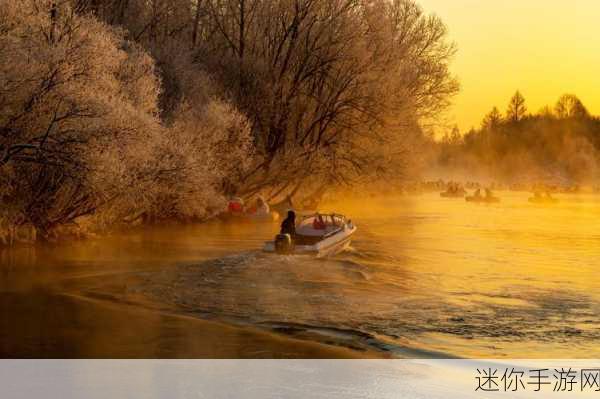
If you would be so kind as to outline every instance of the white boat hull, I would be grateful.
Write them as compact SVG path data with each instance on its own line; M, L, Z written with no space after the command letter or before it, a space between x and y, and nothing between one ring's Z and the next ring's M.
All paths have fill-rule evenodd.
M345 228L333 235L324 239L313 245L296 245L291 255L308 255L315 256L319 258L331 256L341 253L349 247L352 237L356 230L356 226L345 226ZM265 242L264 251L266 252L275 253L275 245L274 241Z

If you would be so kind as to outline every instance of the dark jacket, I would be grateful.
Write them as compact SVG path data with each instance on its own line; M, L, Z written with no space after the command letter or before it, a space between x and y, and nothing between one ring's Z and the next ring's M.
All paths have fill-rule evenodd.
M295 213L289 210L287 218L282 222L281 227L281 234L288 234L293 237L294 237L296 233L295 218Z

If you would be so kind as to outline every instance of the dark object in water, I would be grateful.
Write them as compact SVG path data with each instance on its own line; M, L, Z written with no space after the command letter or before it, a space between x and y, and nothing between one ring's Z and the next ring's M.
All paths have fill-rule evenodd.
M291 234L278 234L275 239L275 252L278 254L291 254L294 250L294 244L290 235Z

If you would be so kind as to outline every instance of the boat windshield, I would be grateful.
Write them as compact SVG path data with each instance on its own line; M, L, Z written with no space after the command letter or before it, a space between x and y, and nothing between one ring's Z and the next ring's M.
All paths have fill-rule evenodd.
M301 235L312 236L323 236L335 232L342 228L345 222L345 218L341 215L329 214L331 215L319 214L315 214L303 218L298 227L297 228L297 233Z

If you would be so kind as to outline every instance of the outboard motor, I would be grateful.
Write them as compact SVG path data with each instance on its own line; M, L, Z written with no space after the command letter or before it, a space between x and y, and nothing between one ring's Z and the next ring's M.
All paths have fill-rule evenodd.
M293 242L290 234L278 234L275 239L275 252L278 254L289 254L293 252L294 248Z

